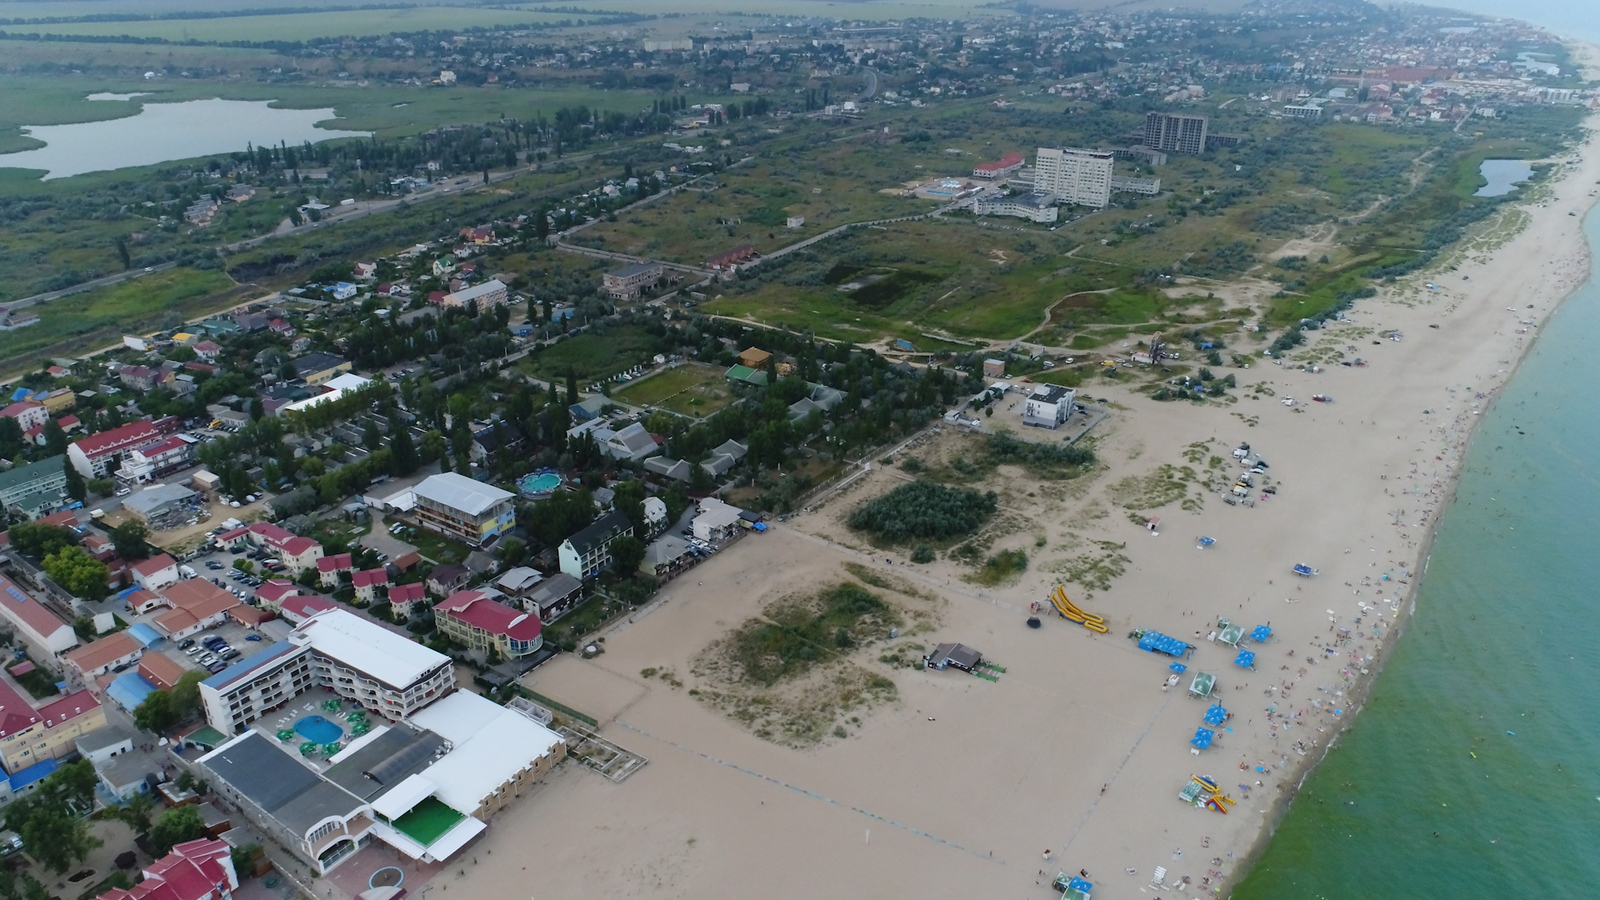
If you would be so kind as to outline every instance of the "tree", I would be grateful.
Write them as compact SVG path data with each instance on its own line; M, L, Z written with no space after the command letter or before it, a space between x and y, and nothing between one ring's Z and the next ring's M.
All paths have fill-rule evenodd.
M150 829L149 838L152 853L159 857L166 856L174 845L204 837L206 829L198 805L185 805L167 809Z
M569 368L566 375L567 404L570 406L579 402L577 384L577 377L574 368Z
M142 522L136 519L130 519L113 528L111 535L117 555L125 560L133 561L145 559L151 555L151 548L148 542L149 530Z
M8 532L11 545L21 552L35 558L41 559L62 549L77 546L76 536L66 528L38 523L23 523L12 527Z
M142 730L159 735L178 724L181 718L174 703L172 694L166 691L158 690L148 695L134 711L134 723Z
M558 491L538 505L538 515L532 518L530 532L548 547L556 547L564 540L591 523L595 517L592 496L587 489L573 491Z
M51 456L66 454L68 444L65 433L55 419L47 419L44 430L46 453Z
M0 418L0 457L11 458L17 457L23 451L23 433L17 420L9 417Z
M644 560L646 549L644 543L632 535L624 535L614 539L609 548L612 556L612 571L627 578L637 572Z
M114 808L113 813L115 817L126 824L137 834L147 833L151 827L151 816L154 806L154 802L148 793L138 793L121 806Z
M117 253L122 266L125 271L132 267L131 256L124 238L118 237L114 242Z
M65 873L72 865L83 860L101 842L89 834L87 821L72 808L70 799L76 792L77 772L68 775L58 772L48 777L33 794L16 800L5 812L5 825L19 835L36 861L57 874Z
M252 421L259 421L265 416L264 403L260 396L252 398L249 408L249 414Z
M65 486L68 496L75 500L80 502L84 500L88 492L88 486L83 477L73 465L70 459L63 459L63 466L66 482Z
M45 557L42 562L43 567L53 580L68 592L91 602L103 600L110 592L107 583L109 571L106 565L94 559L78 546L63 548Z
M391 457L391 474L398 477L408 475L415 471L419 463L415 446L408 428L397 418L390 418L389 429Z

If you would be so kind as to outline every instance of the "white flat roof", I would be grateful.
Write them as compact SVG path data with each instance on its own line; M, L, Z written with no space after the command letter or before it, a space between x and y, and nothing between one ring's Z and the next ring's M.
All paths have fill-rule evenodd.
M484 799L523 769L552 751L562 740L559 735L521 714L468 691L457 691L414 714L410 721L417 726L429 729L451 741L455 748L425 770L426 777L438 786L437 796L450 807L469 814L477 809ZM437 843L429 855L438 855Z
M431 476L420 483L413 489L417 497L427 499L474 516L479 515L496 504L511 499L514 495L508 492L452 471Z
M437 790L437 785L430 779L420 774L413 774L372 802L373 811L391 820L399 818Z
M321 386L329 389L328 391L287 405L282 409L289 411L299 411L339 399L344 393L359 389L371 383L369 379L350 373L344 373L326 382Z
M310 645L314 651L332 658L396 688L408 687L439 667L449 663L448 657L342 609L330 609L312 616L291 633L290 642Z

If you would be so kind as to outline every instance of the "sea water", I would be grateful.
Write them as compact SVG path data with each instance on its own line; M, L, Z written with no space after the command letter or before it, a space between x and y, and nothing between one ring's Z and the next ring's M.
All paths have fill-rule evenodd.
M1542 899L1600 897L1600 520L1600 303L1600 279L1593 278L1547 321L1532 351L1478 427L1453 504L1446 508L1409 624L1353 727L1306 782L1264 854L1231 896L1240 900L1297 900L1307 898L1537 897ZM1600 259L1600 214L1584 222L1592 253Z

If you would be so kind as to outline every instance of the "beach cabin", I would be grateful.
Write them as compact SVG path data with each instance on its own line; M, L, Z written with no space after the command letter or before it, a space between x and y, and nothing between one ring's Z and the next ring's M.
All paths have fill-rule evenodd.
M937 646L932 654L924 657L925 668L941 670L951 667L971 673L981 662L981 654L974 649L958 643L945 643Z

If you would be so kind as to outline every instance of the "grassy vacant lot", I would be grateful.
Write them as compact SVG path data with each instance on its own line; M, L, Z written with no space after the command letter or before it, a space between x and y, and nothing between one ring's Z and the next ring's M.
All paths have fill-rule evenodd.
M41 318L40 324L0 334L0 374L13 375L36 367L47 356L72 355L114 342L123 334L172 327L230 300L230 292L241 290L223 273L212 270L197 270L180 267L66 297L35 308Z
M47 34L153 38L180 42L281 41L291 42L343 36L360 37L393 33L555 23L564 20L580 22L583 15L540 12L521 9L489 9L466 7L421 6L393 9L371 9L328 12L290 12L248 16L140 21L78 22L5 26L6 31L16 34Z
M661 372L612 392L612 396L620 401L636 406L653 406L691 417L704 418L726 407L734 398L723 371L717 367L696 363L689 363Z
M1133 325L1183 316L1182 303L1135 283L1138 273L1130 268L1066 256L1073 243L1060 233L983 228L964 218L898 223L878 229L858 229L814 247L815 255L768 274L759 269L705 306L706 311L814 332L821 336L861 342L884 337L904 338L923 349L931 348L929 334L943 333L957 338L1010 339L1033 333L1040 341L1066 343L1087 327L1104 324Z
M597 326L593 330L565 340L524 359L518 365L536 377L561 382L569 371L574 372L581 388L587 383L607 378L649 361L655 354L663 352L665 348L660 338L637 326L605 327Z
M598 224L576 235L574 243L698 266L717 253L749 243L763 254L846 223L927 212L937 205L929 202L888 196L876 192L884 184L825 176L821 171L776 170L773 166L762 164L735 169L716 176L720 187L710 191L686 190L631 212L618 222ZM796 230L784 227L788 216L804 216L805 224Z

